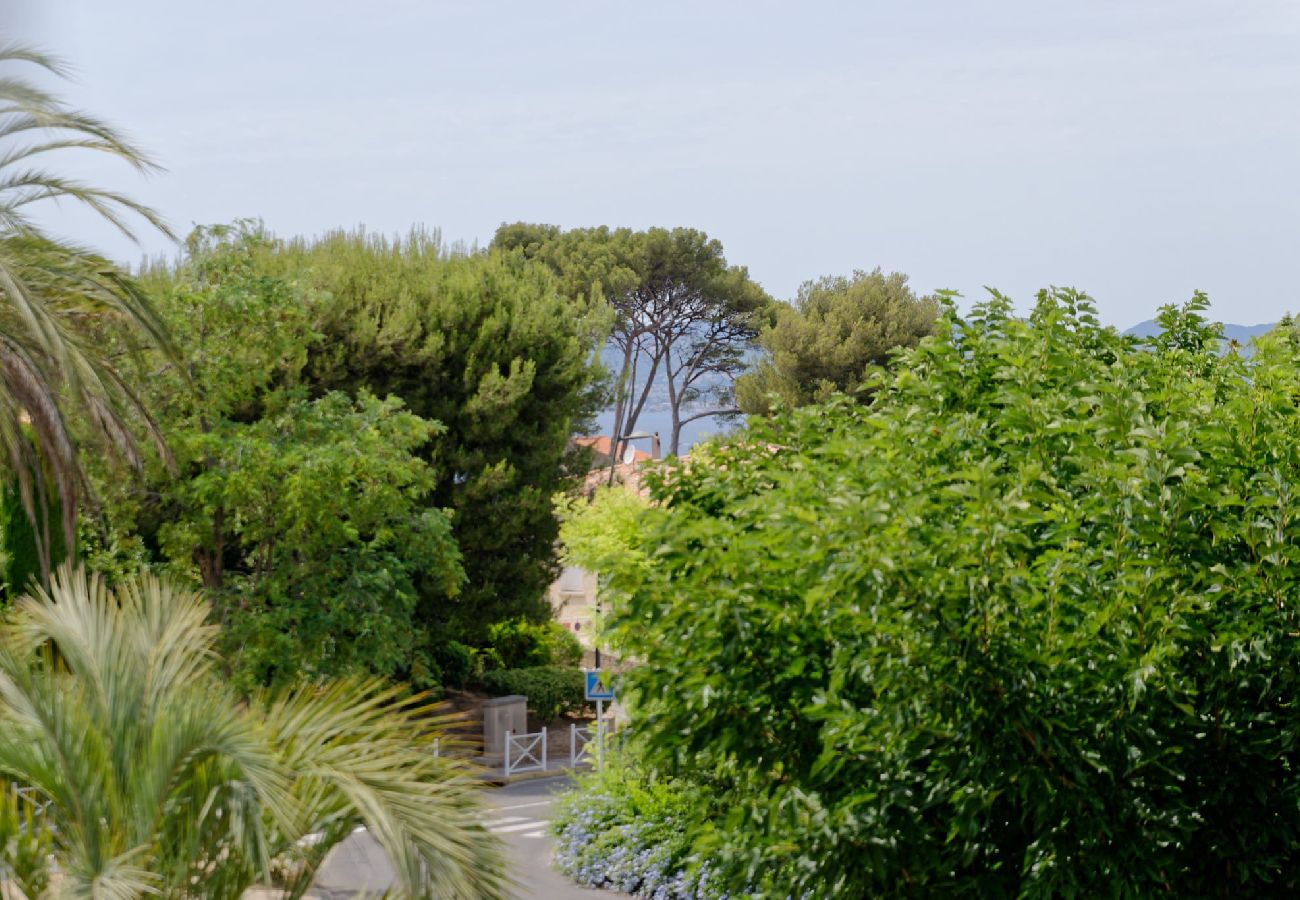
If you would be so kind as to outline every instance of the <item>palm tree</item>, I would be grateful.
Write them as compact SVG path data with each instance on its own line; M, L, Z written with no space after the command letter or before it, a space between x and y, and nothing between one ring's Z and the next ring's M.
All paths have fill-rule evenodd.
M157 167L113 128L98 119L70 108L29 80L0 73L0 465L8 464L36 533L43 574L49 574L50 509L60 505L66 546L71 547L78 499L84 480L67 415L75 406L88 430L129 464L139 465L139 451L129 422L136 417L165 454L157 430L134 393L117 372L93 334L94 327L116 320L156 344L169 347L161 322L128 277L115 266L86 249L45 233L31 216L46 201L70 201L88 207L131 238L133 216L170 235L157 213L121 194L61 176L41 164L53 154L78 150L109 154L146 173ZM25 66L66 77L63 64L28 47L0 45L0 64Z
M197 594L145 575L110 591L99 577L65 565L55 573L48 593L41 589L19 601L12 619L0 629L0 896L33 898L53 894L96 898L173 897L238 898L255 883L270 884L277 874L285 897L301 897L328 851L363 825L394 862L401 893L409 897L492 898L506 895L499 844L485 829L473 779L462 763L432 754L424 704L376 680L358 678L240 701L220 678L206 606Z

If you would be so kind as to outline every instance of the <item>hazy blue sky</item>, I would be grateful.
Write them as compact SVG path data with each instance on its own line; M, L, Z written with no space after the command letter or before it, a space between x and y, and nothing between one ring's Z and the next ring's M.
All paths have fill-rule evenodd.
M85 175L129 190L162 210L176 227L259 215L278 233L315 233L342 225L394 232L418 222L441 227L447 239L486 242L500 222L520 219L574 225L689 225L705 229L774 294L788 298L805 278L878 266L907 272L918 289L953 288L973 297L988 283L1025 300L1041 285L1073 285L1095 294L1106 320L1126 327L1199 287L1211 293L1218 318L1252 324L1300 308L1300 3L1200 0L1105 2L594 2L227 0L221 3L168 0L0 0L4 31L67 57L79 70L69 98L123 126L169 169L146 184L116 168L80 167ZM131 261L140 254L89 220L61 212L63 231Z

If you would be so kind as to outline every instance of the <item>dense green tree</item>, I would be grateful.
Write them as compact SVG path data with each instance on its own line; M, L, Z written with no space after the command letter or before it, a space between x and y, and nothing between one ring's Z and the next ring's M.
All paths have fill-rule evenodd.
M864 398L863 387L875 367L885 364L896 349L912 346L932 332L941 309L934 297L917 298L900 272L886 275L878 268L872 272L856 271L851 277L829 276L803 284L794 303L777 305L774 322L760 334L758 342L765 354L751 370L736 380L737 403L746 413L767 413L770 408L769 394L777 394L786 405L797 406L826 400L837 391Z
M607 345L618 355L614 416L616 438L633 432L647 403L657 390L665 393L672 424L666 447L671 455L678 453L682 428L696 419L736 413L731 381L743 367L745 355L769 313L771 299L749 276L746 268L727 264L721 243L692 228L653 228L643 231L602 227L564 231L552 226L518 223L500 227L492 245L545 263L555 271L571 296L604 296L615 318ZM613 458L620 456L621 444L615 443Z
M423 585L418 621L463 640L483 641L488 624L522 615L541 621L552 615L544 593L556 574L557 524L551 496L567 484L568 437L599 407L603 369L594 353L603 336L604 316L596 302L563 296L547 268L498 251L471 255L448 254L434 235L415 233L405 240L387 241L369 235L336 233L318 241L297 243L277 249L268 264L321 298L314 326L320 334L304 372L315 394L332 390L400 397L412 413L441 424L435 483L428 504L451 510L454 536L463 558L466 580L454 601L439 581Z
M406 677L425 687L438 677L429 655L432 636L415 617L420 583L455 596L464 578L448 515L423 503L435 486L434 472L419 453L442 429L405 411L397 398L380 401L364 391L355 399L336 391L314 401L292 401L251 424L225 422L211 432L177 431L177 457L203 462L168 492L175 518L160 524L156 538L168 559L216 558L212 540L223 541L219 590L214 592L232 664L253 684L359 670ZM217 510L225 517L219 532L213 528Z
M51 237L31 216L41 203L64 201L85 206L130 236L132 216L166 231L156 213L121 194L67 178L42 164L72 149L113 156L143 172L155 169L147 157L105 122L67 107L37 83L17 74L24 65L44 74L65 75L62 64L29 48L5 44L0 51L0 191L0 456L33 529L40 573L49 573L55 531L62 530L62 545L73 546L75 518L84 481L68 416L74 411L83 424L80 435L110 449L129 464L139 464L136 434L142 431L159 438L140 402L89 332L88 323L111 319L129 325L136 336L166 347L162 324L128 277L116 267L82 247ZM50 511L56 511L62 522L51 521Z
M623 485L600 486L590 498L563 493L556 497L556 508L561 520L560 535L565 563L599 573L639 563L644 565L646 557L640 546L640 517L647 505L647 499Z
M41 540L23 504L16 482L6 487L0 499L0 531L3 535L3 556L0 560L4 597L18 597L31 586L42 582L43 549ZM57 529L49 532L48 559L63 560L69 556L63 529ZM52 507L42 513L51 522L62 521L58 497L47 498Z
M610 573L611 640L641 662L624 679L651 763L689 774L724 792L729 818L696 822L697 853L769 896L1274 897L1300 890L1300 722L1295 699L1300 693L1300 493L1300 344L1288 329L1261 340L1252 359L1220 351L1220 330L1199 317L1205 300L1161 312L1162 335L1143 341L1099 326L1090 302L1071 291L1044 292L1027 319L997 296L963 319L950 308L937 330L874 382L869 406L843 398L754 421L746 433L667 468L638 524L648 565L634 561Z
M127 579L110 591L99 577L62 568L49 590L19 601L16 614L0 628L0 883L5 897L175 897L237 900L256 884L279 887L288 899L305 895L326 855L362 825L392 860L396 887L406 897L493 898L507 895L499 842L484 827L476 780L460 763L431 752L429 704L374 679L353 679L240 698L222 676L204 601L192 592L149 577Z
M184 354L185 372L145 357L145 395L158 414L176 456L177 478L158 467L146 484L106 485L118 558L139 559L130 542L205 585L240 685L246 685L361 670L432 684L438 674L429 652L434 639L415 614L422 589L454 596L464 578L448 515L429 501L438 479L429 459L442 426L412 414L396 396L381 400L364 390L309 395L303 371L318 340L319 299L294 281L271 273L276 242L255 226L200 230L191 237L185 261L147 273L146 281ZM91 553L96 563L113 554Z

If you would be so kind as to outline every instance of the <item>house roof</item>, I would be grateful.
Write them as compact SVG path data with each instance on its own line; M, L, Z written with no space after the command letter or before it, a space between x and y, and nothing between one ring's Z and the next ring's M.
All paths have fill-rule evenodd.
M575 445L591 448L596 455L609 459L612 452L612 441L610 436L605 435L583 436L572 438ZM652 460L651 453L638 449L634 449L634 462L640 462Z

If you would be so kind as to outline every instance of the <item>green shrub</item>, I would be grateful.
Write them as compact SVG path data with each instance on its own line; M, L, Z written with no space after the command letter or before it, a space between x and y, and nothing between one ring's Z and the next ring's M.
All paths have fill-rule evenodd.
M555 665L577 665L581 658L582 648L576 638L556 622L535 623L523 618L517 618L495 623L488 628L488 645L484 650L485 668L517 669Z
M552 665L575 667L579 665L583 656L583 647L574 634L570 632L557 622L549 622L547 640L548 650Z
M475 673L475 650L456 641L448 641L434 648L433 656L442 677L442 683L447 686L463 689Z
M11 599L18 597L41 583L40 554L36 531L22 503L20 491L16 482L6 482L0 489L0 560L4 565L0 573L5 594ZM56 569L68 555L62 523L62 506L57 498L51 498L47 506L39 513L48 522L50 561L51 570Z
M607 752L604 769L579 775L575 787L557 800L552 826L557 837L556 862L562 871L584 885L664 900L711 900L722 895L719 879L710 876L717 866L699 862L692 848L701 824L716 815L717 798L688 780L662 777L641 767L628 753Z
M529 708L537 718L543 721L550 721L562 714L579 712L586 706L584 674L578 669L553 666L539 666L519 669L508 669L486 672L482 677L483 687L493 696L520 694L527 697Z
M748 432L667 466L640 521L648 564L610 570L609 628L618 651L639 661L622 682L653 763L717 779L731 811L717 832L721 855L744 860L764 897L1274 897L1300 891L1300 417L1300 335L1287 326L1260 340L1252 358L1221 351L1221 332L1198 315L1204 300L1161 312L1162 336L1138 340L1100 326L1087 299L1062 290L1043 294L1028 319L997 297L963 320L955 313L875 385L869 407L842 400L751 422Z

